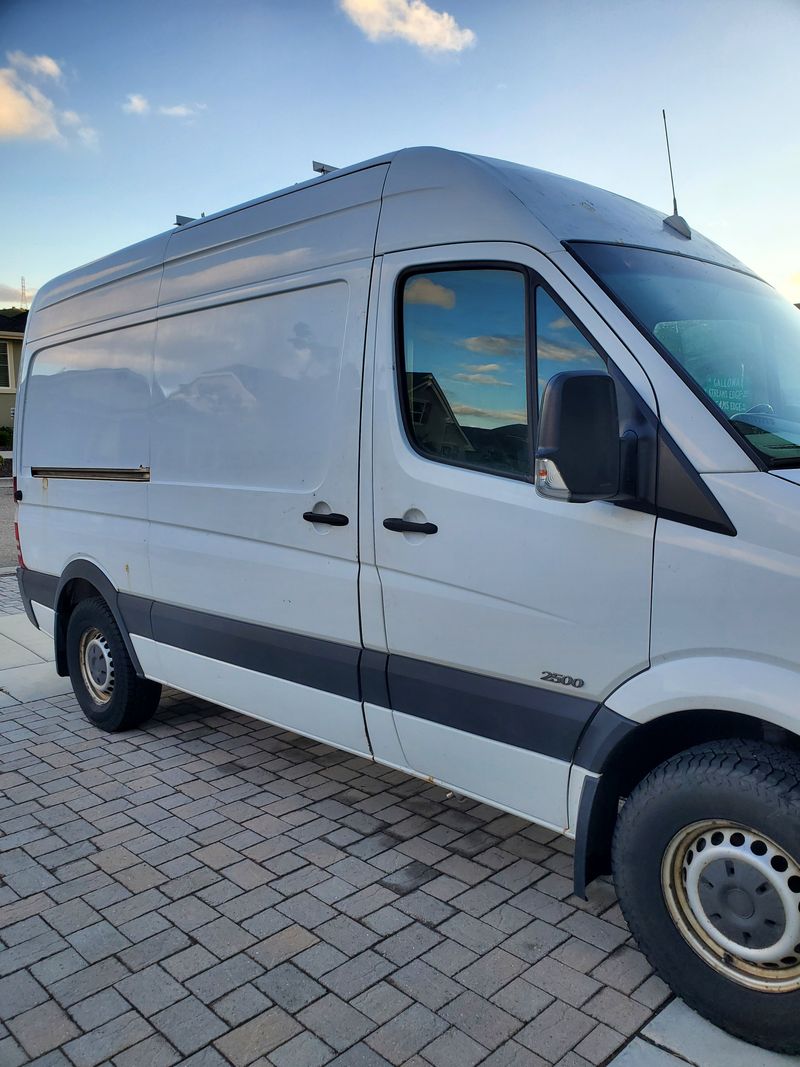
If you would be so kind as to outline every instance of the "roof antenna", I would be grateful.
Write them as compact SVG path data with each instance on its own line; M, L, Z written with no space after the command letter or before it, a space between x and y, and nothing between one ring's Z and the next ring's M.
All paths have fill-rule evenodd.
M673 198L673 214L663 220L664 225L669 227L684 237L691 239L691 230L685 219L678 214L677 202L676 197L667 123L666 114L665 109L662 109L662 114L668 158Z
M323 175L329 174L340 168L314 160L312 162L312 168L314 172Z

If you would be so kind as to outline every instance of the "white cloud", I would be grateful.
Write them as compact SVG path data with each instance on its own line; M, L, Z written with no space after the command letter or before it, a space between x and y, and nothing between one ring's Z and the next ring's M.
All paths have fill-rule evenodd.
M80 140L86 147L93 148L97 147L99 138L98 131L92 127L87 125L80 125L77 130L77 135Z
M55 104L37 88L19 76L17 71L11 68L1 68L0 73L0 139L62 140L62 135L58 127Z
M181 119L192 119L207 108L203 103L166 105L153 105L144 95L137 93L129 93L122 107L123 111L129 114L144 115L151 113L156 113L165 117Z
M459 52L475 44L476 36L472 30L460 27L451 14L434 10L423 0L339 0L342 10L371 41L394 37L402 39L426 51L437 52Z
M410 304L421 304L441 307L448 310L454 308L456 303L456 296L455 291L435 282L425 276L418 276L408 283L404 292L404 302Z
M466 370L475 373L490 373L502 370L500 364L496 363L487 363L483 364L464 364Z
M158 108L159 114L169 117L180 118L193 118L201 111L207 109L205 104L196 103L192 105L187 105L181 104L169 106L161 106Z
M524 338L519 336L498 335L500 336L485 335L465 338L457 343L462 347L472 352L484 354L496 357L506 357L524 354Z
M87 147L96 147L99 139L98 131L88 124L80 114L73 110L67 110L60 113L60 118L63 125L75 128L75 132L78 139Z
M126 101L121 107L126 113L142 115L148 113L150 109L150 105L147 99L143 96L137 93L127 94Z
M163 115L171 117L184 118L191 116L193 114L193 110L189 107L185 105L175 105L171 106L163 106L159 107L159 113Z
M52 57L45 55L31 56L20 51L6 52L8 61L15 69L25 71L28 75L48 77L58 81L62 76L62 71L59 65Z
M540 338L537 342L537 353L539 358L557 362L567 362L592 363L599 359L596 352L586 344L569 345L563 345Z
M454 375L455 380L476 384L509 387L514 383L498 379L495 374L479 373L459 373Z
M527 423L527 411L516 409L497 410L484 408L458 403L452 403L451 408L455 415L476 416L501 424L512 422L517 423Z
M71 140L64 131L74 131L75 138L85 146L94 147L98 140L97 131L75 110L59 110L53 100L39 89L31 79L45 77L59 83L62 76L61 68L55 60L46 55L30 56L20 51L6 53L10 66L0 69L0 140L23 139L53 141L66 145Z

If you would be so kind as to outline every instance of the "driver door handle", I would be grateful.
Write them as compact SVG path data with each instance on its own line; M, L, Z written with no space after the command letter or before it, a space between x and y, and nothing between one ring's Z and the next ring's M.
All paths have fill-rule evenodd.
M338 513L327 513L308 511L303 514L304 520L316 524L325 524L339 527L348 525L349 520L346 515Z
M430 535L438 533L438 526L430 522L416 522L400 518L389 517L383 520L383 526L388 530L395 532L410 532Z

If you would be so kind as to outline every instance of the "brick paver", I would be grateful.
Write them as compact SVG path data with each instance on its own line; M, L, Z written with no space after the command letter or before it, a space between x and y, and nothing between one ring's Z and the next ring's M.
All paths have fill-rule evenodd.
M24 611L16 575L0 575L0 616L16 614Z
M609 883L595 887L589 904L570 896L571 843L564 838L387 768L169 691L155 719L144 730L105 736L84 720L72 696L13 705L0 713L0 1063L25 1063L50 1053L46 1062L83 1065L171 1064L294 1067L350 1064L445 1067L603 1064L613 1057L669 996L629 937Z

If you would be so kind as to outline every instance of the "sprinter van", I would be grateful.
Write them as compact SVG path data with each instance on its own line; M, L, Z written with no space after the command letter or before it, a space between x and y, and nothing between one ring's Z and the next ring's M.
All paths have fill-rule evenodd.
M90 721L107 732L136 727L154 713L164 684L420 777L575 838L575 892L612 871L625 917L645 954L680 997L729 1031L775 1049L800 1051L800 314L742 264L679 220L591 186L523 166L439 149L417 148L380 157L173 229L57 278L38 291L27 325L15 453L21 587L30 621L54 637L56 662Z

